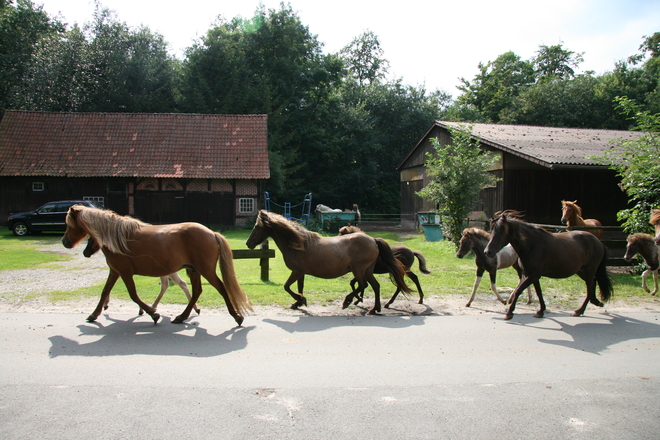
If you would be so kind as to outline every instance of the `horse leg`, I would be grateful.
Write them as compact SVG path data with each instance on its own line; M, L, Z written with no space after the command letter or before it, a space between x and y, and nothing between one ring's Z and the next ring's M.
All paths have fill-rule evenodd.
M389 307L394 301L398 295L401 291L401 289L397 288L397 289L393 295L390 299L384 306L384 308L389 308ZM420 300L421 302L421 299Z
M538 318L542 318L546 309L545 301L544 301L541 288L540 283L537 279L537 281L533 283L536 292L539 300L539 308L537 312L534 317ZM529 299L528 305L531 301L531 287L528 287L527 290L530 296L530 301Z
M285 291L287 292L296 300L291 306L292 309L297 309L301 306L306 306L307 304L306 298L300 293L293 292L290 287L294 281L299 281L300 277L304 277L304 273L301 275L299 272L293 271L285 283L284 286Z
M353 298L356 298L356 304L358 303L358 299L362 296L363 298L364 291L368 283L364 280L360 280L356 278L358 286L357 288L353 288L352 292L346 296L341 309L346 309L351 303Z
M119 277L118 273L110 269L106 283L102 291L101 295L100 300L95 310L88 316L87 321L89 322L93 322L97 319L101 312L104 307L107 308L107 304L109 301L110 293L115 284Z
M192 297L187 284L176 272L175 272L167 277L171 279L171 280L181 288L189 301L193 298ZM198 315L200 314L200 310L196 303L193 308ZM156 305L151 305L154 307Z
M370 315L374 315L381 312L380 293L380 286L373 273L367 274L367 281L371 286L374 291L375 298L375 302L374 307L367 313Z
M182 313L171 322L177 324L182 323L189 317L193 307L197 302L202 292L201 275L197 270L190 269L186 269L188 275L190 279L192 287L192 295L186 307ZM224 286L220 286L221 290L217 285L214 285L219 291L227 303L230 313L234 313L233 308L227 298ZM234 314L231 315L236 318Z
M499 294L497 290L496 283L496 270L492 272L489 272L490 280L490 285L491 289L495 294L497 298L501 303L506 305L507 301L502 298Z
M478 268L476 274L476 278L473 284L473 287L470 299L466 305L466 307L470 307L470 306L474 299L478 288L482 279L483 273L484 273L484 269L480 268Z
M534 282L528 277L521 279L521 280L516 288L512 294L513 300L506 311L505 320L509 320L513 318L513 312L515 309L516 304L519 297L522 292L533 283L538 283L538 279ZM543 304L542 309L545 310L544 302Z
M407 272L406 270L406 275L411 279L416 286L418 290L419 295L419 299L418 304L423 304L423 300L424 296L419 280L418 276L411 271L409 269Z
M168 276L164 276L160 277L160 282L161 288L159 293L152 305L153 308L156 309L165 292L166 292L169 286ZM139 315L143 315L144 312L142 308L140 308L139 313Z
M642 287L645 292L650 293L650 290L647 285L647 278L651 271L651 269L648 269L644 271L642 275Z
M572 316L579 316L583 315L586 309L589 302L602 307L603 305L596 297L596 292L595 294L596 286L596 282L595 278L587 278L585 281L587 289L587 293L584 301L581 307L573 312Z
M357 282L357 278L353 278L350 283L351 289L353 291L355 290L355 286ZM355 301L354 305L358 305L359 303L363 301L363 293L362 295L358 295Z
M654 285L654 289L651 295L655 295L657 293L658 289L658 269L655 270L651 272L653 272Z
M132 275L122 275L122 279L129 293L131 299L142 309L151 316L156 324L161 316L157 313L156 313L155 309L142 301L137 294L135 284Z

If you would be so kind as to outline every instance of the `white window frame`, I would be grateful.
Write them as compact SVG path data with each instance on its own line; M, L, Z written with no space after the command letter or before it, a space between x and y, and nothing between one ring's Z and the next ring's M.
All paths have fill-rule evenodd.
M37 192L41 192L45 190L45 186L44 182L32 182L32 191Z
M253 198L239 198L238 205L239 208L238 211L241 214L250 214L255 212L255 199Z
M96 203L103 207L105 207L104 198L105 197L99 196L83 196L83 200L95 202Z

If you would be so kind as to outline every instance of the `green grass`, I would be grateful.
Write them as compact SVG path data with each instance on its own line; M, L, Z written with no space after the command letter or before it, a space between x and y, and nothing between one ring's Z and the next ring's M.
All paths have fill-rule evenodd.
M369 235L385 238L390 245L403 244L424 254L431 274L425 275L420 273L416 262L412 269L418 274L426 296L445 297L451 295L469 295L475 276L475 267L473 255L459 260L455 255L456 248L449 241L427 242L422 234L400 236L390 232L377 232ZM243 259L234 261L239 281L254 304L287 306L294 301L282 288L290 273L285 265L280 252L271 240L271 248L276 248L276 258L270 260L270 282L261 282L259 260ZM57 263L70 257L40 251L39 247L59 242L61 235L55 234L16 238L7 230L0 233L0 271L25 268L48 267L57 267ZM585 283L576 275L566 279L556 279L542 278L541 283L545 297L553 300L555 304L576 308L584 297ZM351 274L335 279L328 280L307 276L305 280L305 293L310 303L329 304L343 299L348 292ZM615 299L623 299L627 302L649 301L651 297L641 289L641 276L626 274L612 274L615 285ZM27 296L25 300L38 297L56 303L88 297L97 298L103 287L102 283L74 291L36 292ZM154 278L135 276L135 282L140 296L147 302L152 302L159 290L158 281ZM203 282L205 292L200 298L199 305L203 308L224 307L224 301L211 285ZM233 249L245 249L245 242L250 232L245 230L222 231ZM514 269L506 269L499 272L497 282L499 289L513 288L519 283ZM163 299L164 303L184 304L188 302L182 291L176 286L172 286ZM383 298L388 299L395 290L386 275L378 275ZM119 280L112 291L112 298L128 300L128 294L123 283ZM491 296L487 273L477 294ZM181 276L186 280L185 271L181 271ZM413 293L411 299L417 299L417 294ZM368 289L367 296L372 295Z

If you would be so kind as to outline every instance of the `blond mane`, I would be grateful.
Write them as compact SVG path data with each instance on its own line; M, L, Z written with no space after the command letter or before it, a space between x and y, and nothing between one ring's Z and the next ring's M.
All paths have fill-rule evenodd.
M655 225L660 222L660 209L653 209L651 210L650 223L651 225Z
M128 243L133 234L140 230L144 226L149 224L128 216L121 216L109 210L104 210L77 205L71 208L76 212L76 216L67 215L66 220L67 225L80 228L88 232L88 234L94 238L100 247L107 247L112 253L129 254Z

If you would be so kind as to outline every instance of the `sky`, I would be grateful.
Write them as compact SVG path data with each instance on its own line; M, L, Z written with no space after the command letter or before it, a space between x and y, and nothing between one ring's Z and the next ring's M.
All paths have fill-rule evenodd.
M390 62L389 79L400 78L405 85L424 86L428 91L443 90L456 98L461 77L471 81L478 72L478 64L492 61L505 52L512 51L523 59L531 59L540 46L562 44L564 49L583 54L584 60L578 72L593 71L598 75L613 70L616 62L638 53L644 37L660 31L660 0L555 0L551 2L534 0L408 0L400 3L359 0L335 0L331 2L316 0L291 0L286 2L322 44L325 53L335 53L366 31L372 31L379 37L385 58ZM119 20L134 28L143 25L164 36L174 56L183 59L183 50L208 31L219 15L230 20L238 16L250 19L261 2L268 9L280 9L280 0L189 0L182 2L166 2L162 0L99 0L102 6L115 11ZM81 26L93 20L94 0L33 0L50 14L57 16L70 25L77 23Z

